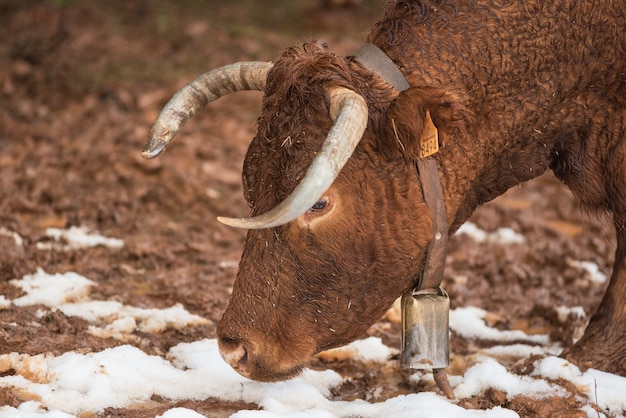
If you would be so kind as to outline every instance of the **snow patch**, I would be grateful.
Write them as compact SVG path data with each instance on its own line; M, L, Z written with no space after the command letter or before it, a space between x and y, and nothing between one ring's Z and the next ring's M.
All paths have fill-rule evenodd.
M11 305L11 301L6 299L4 295L0 295L0 310L9 308Z
M525 358L534 355L541 355L553 351L542 346L521 344L512 344L510 345L498 345L491 347L481 349L479 353L491 356L498 357ZM554 351L561 351L559 349Z
M467 410L433 392L399 395L377 403L360 400L338 401L332 399L333 389L344 383L344 378L332 370L319 371L305 370L301 376L285 382L263 383L249 380L239 375L221 359L216 339L205 339L200 341L177 344L163 357L149 355L129 344L93 353L68 352L61 355L11 353L0 355L0 387L12 387L29 400L16 407L0 406L0 417L66 418L93 414L108 408L123 408L148 402L155 396L173 400L199 400L213 398L259 405L263 410L241 410L231 416L237 418L264 417L371 417L506 418L518 416L516 412L500 407L484 410ZM503 391L510 397L525 395L539 399L557 396L569 396L570 392L558 384L561 378L573 382L590 400L582 399L581 411L597 417L591 405L596 402L607 415L616 416L626 411L626 378L593 370L582 373L577 367L555 356L547 335L528 335L518 330L497 330L484 323L489 313L477 307L456 308L449 313L452 331L466 338L516 343L479 349L474 357L475 363L460 375L450 375L450 381L457 399L475 396L490 388ZM94 301L89 299L89 291L96 283L75 273L51 274L38 270L35 274L10 282L27 293L11 302L19 306L38 304L86 319L91 325L89 330L92 334L132 340L134 329L157 333L165 327L179 327L207 320L190 314L179 304L167 309L142 309L111 301ZM382 368L398 351L384 345L379 338L372 337L346 345L345 353L356 361L381 363ZM525 358L532 354L548 354L546 358L536 362L531 376L520 376L508 370L495 359L502 356ZM162 418L197 418L203 416L186 408L174 408L162 414ZM432 380L431 373L418 373L413 375ZM561 309L563 315L578 311Z
M516 232L510 228L500 228L493 232L489 233L481 229L475 224L471 222L466 222L457 230L457 234L465 234L471 237L475 241L481 243L488 243L505 245L518 244L522 244L526 242L526 240L524 236Z
M379 403L371 403L360 400L350 401L330 401L330 390L342 382L342 378L334 371L306 371L299 377L286 382L266 383L255 382L242 377L232 370L220 357L216 340L207 340L190 343L183 343L171 348L166 359L146 354L133 346L121 346L94 353L82 354L71 352L58 356L43 355L35 356L21 355L8 360L10 366L20 374L23 370L20 366L29 363L29 378L19 375L0 377L0 387L14 386L29 393L39 401L28 402L28 408L34 411L50 410L46 417L65 417L69 415L52 415L61 410L74 414L103 410L108 407L118 408L147 401L155 395L174 400L185 399L204 399L212 397L228 400L256 403L264 407L263 411L238 411L232 417L339 417L352 416L375 417L379 416L464 418L469 417L516 417L515 412L500 408L484 411L466 410L433 393L422 393L398 396ZM166 418L195 418L201 416L185 408L175 408L161 415ZM0 407L0 414L18 416L26 407L23 403L20 409ZM0 361L6 360L7 355L2 355Z
M581 269L588 273L589 279L591 282L601 284L606 282L607 278L605 274L601 272L597 264L593 262L587 261L583 261L575 260L568 258L566 263L571 267Z
M545 345L549 343L549 335L529 335L519 330L500 330L487 326L484 320L487 314L485 310L475 307L464 307L455 309L450 311L450 327L456 334L468 339L481 339L504 342L519 341L525 341Z
M121 249L124 245L124 241L116 238L107 238L85 227L76 227L74 226L68 229L47 228L45 232L46 236L53 239L53 242L38 242L35 247L40 250L50 250L67 251L92 247L98 246L102 246L114 249Z
M564 379L572 382L595 403L604 410L615 411L626 411L626 378L612 374L593 369L589 369L583 374L577 366L559 357L550 356L535 363L535 369L533 374L543 378L554 379Z
M287 382L263 383L251 381L239 375L222 360L215 340L204 340L196 342L180 344L171 349L166 359L147 354L135 347L127 345L112 348L95 353L68 352L59 356L43 355L34 356L10 354L0 356L0 364L4 370L14 369L16 375L0 377L0 387L12 386L30 393L43 406L76 414L87 411L100 411L108 407L119 408L149 400L155 395L171 399L205 399L211 397L263 404L279 403L293 409L308 405L312 407L322 404L329 404L330 389L341 382L341 377L333 371L306 371L302 376Z
M181 304L176 304L169 308L163 309L147 309L128 306L115 301L88 301L79 303L65 304L58 308L66 315L80 317L90 322L104 321L111 324L112 328L118 330L128 328L130 324L129 319L135 320L138 324L137 328L142 332L157 333L161 332L168 328L177 328L180 326L189 326L206 324L210 321L197 315L190 314Z
M178 407L179 408L174 408L167 411L163 414L156 417L158 418L204 418L204 416L196 412L186 408L182 408Z
M23 247L23 239L20 235L15 232L9 230L4 227L0 227L0 236L5 236L13 239L17 247Z
M463 381L453 389L456 397L463 398L478 395L484 390L489 387L498 389L507 393L507 395L512 397L524 394L542 398L548 394L552 396L560 394L565 395L564 390L543 380L536 379L531 377L516 375L507 371L505 367L491 358L488 358L473 366L465 373Z
M26 292L26 295L16 298L11 302L17 306L26 306L40 304L49 307L55 307L76 300L82 299L88 295L91 286L96 283L74 272L50 274L39 268L36 273L31 275L26 275L20 280L11 280L10 283Z
M343 346L322 352L317 356L330 360L334 360L353 359L362 362L367 362L384 363L392 356L399 353L399 350L391 348L383 344L382 340L378 337L369 337L365 339L358 340Z
M568 321L570 314L574 316L577 319L583 319L587 316L583 306L569 307L562 305L555 308L559 322L564 323Z
M122 336L133 332L137 329L142 332L159 333L168 328L178 329L183 327L211 323L208 319L190 313L180 304L176 304L169 308L163 309L146 309L129 306L115 301L97 301L89 299L90 290L96 283L76 273L72 272L49 274L39 268L36 273L31 275L26 275L20 280L13 280L9 282L27 293L25 295L7 302L19 306L27 306L40 304L52 309L58 309L66 315L83 318L89 322L100 325L107 324L103 327L91 326L88 332L103 338L110 337L125 340Z

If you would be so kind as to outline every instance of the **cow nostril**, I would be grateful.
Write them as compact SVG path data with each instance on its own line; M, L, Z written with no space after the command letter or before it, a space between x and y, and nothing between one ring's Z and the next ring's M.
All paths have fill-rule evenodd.
M239 341L233 338L225 337L221 337L219 340L220 345L219 343L221 349L235 348L239 345Z
M247 366L248 355L248 351L246 350L245 346L241 345L241 349L243 350L243 356L239 359L238 363L240 367L244 367Z
M241 374L247 377L248 372L247 368L248 358L248 351L243 343L236 339L225 337L221 337L219 340L220 353L223 359L234 369Z

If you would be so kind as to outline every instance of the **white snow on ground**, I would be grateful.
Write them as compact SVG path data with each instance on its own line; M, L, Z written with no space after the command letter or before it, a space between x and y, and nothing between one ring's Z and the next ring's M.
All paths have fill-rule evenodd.
M495 360L490 358L486 358L482 362L478 363L467 370L461 383L454 388L455 397L464 398L480 394L485 388L490 387L502 390L510 396L525 394L541 398L548 394L552 395L559 394L559 388L547 382L529 377L515 375L507 371L506 368Z
M500 330L487 326L484 319L488 313L482 309L474 307L466 307L464 308L458 308L450 312L450 327L456 334L469 339L482 339L505 342L510 341L524 341L542 344L546 344L550 341L548 335L528 335L521 331L517 330Z
M64 274L57 274L51 275L39 268L36 273L31 275L26 275L20 280L13 280L9 283L23 290L26 294L11 301L17 306L25 306L39 304L50 307L58 307L70 302L86 298L89 292L91 286L96 285L94 282L74 272L68 272Z
M108 247L114 249L118 249L124 247L124 241L116 238L106 238L92 231L86 227L77 227L73 226L68 229L50 228L46 228L46 236L53 239L53 242L37 242L36 247L41 250L49 250L66 251L89 247L100 246Z
M41 413L45 416L43 408L76 414L87 411L97 411L109 407L120 407L149 401L154 394L171 399L201 399L210 397L258 403L265 411L241 411L233 416L240 417L256 416L263 417L294 416L323 417L356 416L437 417L516 417L513 412L498 408L487 411L467 411L432 393L423 393L396 397L380 403L332 401L328 399L331 388L341 383L342 377L333 371L306 371L302 376L286 382L262 383L251 381L240 376L221 360L215 339L208 339L192 343L179 344L170 350L166 359L147 355L137 348L127 345L87 354L69 352L57 357L43 355L33 356L13 354L0 356L0 370L14 369L17 374L0 378L0 386L14 386L30 393L38 399L18 408L0 408L0 413L18 412L23 408L34 409L35 402L41 406Z
M167 328L177 328L208 323L207 319L188 313L180 303L166 309L146 309L128 306L116 301L101 301L89 299L90 288L96 283L74 272L50 274L40 269L34 274L25 276L20 280L11 280L11 284L23 290L26 294L11 301L16 306L42 305L59 310L68 316L77 316L97 325L90 326L89 333L101 337L112 337L129 341L133 339L131 333L135 330L157 333L163 331ZM0 300L0 308L4 305L8 306L9 301Z
M478 339L503 343L484 349L477 348L462 375L451 375L450 379L457 401L450 401L437 393L427 392L396 396L381 402L331 400L331 390L344 381L336 371L307 371L301 376L286 382L258 383L241 377L221 359L216 340L208 339L176 345L163 357L147 354L130 344L91 353L67 352L56 357L50 354L31 355L16 353L0 355L0 387L16 387L27 401L16 408L0 405L0 417L65 418L89 415L108 407L121 408L148 403L155 396L173 400L217 398L259 404L263 410L243 410L231 415L236 418L287 418L376 417L499 418L518 417L517 412L500 407L487 410L467 410L456 405L459 399L479 394L489 388L501 390L511 397L523 394L537 399L569 395L559 379L571 382L590 398L583 401L582 412L589 417L606 417L591 407L593 402L611 416L621 416L626 409L626 378L593 370L582 373L575 365L553 355L561 349L552 345L547 335L528 335L518 330L497 330L484 322L490 313L478 308L464 307L450 311L451 331L469 340ZM138 328L145 332L159 332L168 327L183 327L209 321L189 313L180 305L165 309L142 309L117 302L90 300L90 290L96 283L76 273L52 274L40 270L10 283L24 291L24 295L10 301L0 295L0 308L40 304L52 310L59 309L67 315L79 316L92 324L89 330L92 334L132 341L132 332ZM384 364L399 351L384 345L379 338L369 337L336 350L334 355L347 356L358 362ZM533 354L543 355L530 376L514 374L498 362L498 358L526 358ZM164 418L197 418L203 416L186 408L173 408L160 416ZM431 373L415 372L411 379L432 381ZM562 314L579 313L580 309L560 307Z
M5 295L0 295L0 310L5 309L11 306L11 301L7 300L4 296Z
M578 319L584 319L586 315L584 308L581 306L570 307L561 305L556 307L555 309L557 313L558 320L563 323L569 319L567 318L571 315Z
M593 262L587 261L580 261L567 258L567 263L569 266L581 269L588 273L590 281L596 283L605 283L607 278L605 274L601 272L597 264Z
M547 357L536 363L536 368L534 374L544 378L569 380L573 383L593 401L604 410L613 411L626 411L626 395L625 378L615 375L597 370L591 369L583 373L574 365L558 357Z
M17 247L23 247L23 241L22 237L18 234L5 228L6 227L0 227L0 236L4 236L9 237L13 239Z
M358 361L365 362L383 363L390 359L391 356L399 353L399 349L391 348L383 344L381 339L377 337L370 337L365 339L355 341L344 346L326 351L320 355L322 358L335 359L339 360L344 359L354 359Z
M330 389L341 383L342 377L333 371L306 371L302 376L286 382L260 383L243 378L223 362L219 354L216 339L206 339L197 342L180 344L172 348L164 358L146 354L137 348L127 345L87 354L69 352L59 356L43 355L31 356L14 353L0 356L0 371L15 370L15 375L0 377L0 386L14 386L31 394L37 401L26 402L18 408L0 407L0 416L12 416L65 417L59 413L73 414L101 410L107 407L123 407L149 401L153 394L174 400L216 397L226 400L256 403L263 407L262 411L239 411L233 417L342 417L353 416L376 417L388 416L403 417L517 417L517 413L501 408L486 410L465 410L439 395L428 392L398 396L379 403L370 403L358 400L349 402L329 400ZM463 376L454 376L453 385L456 398L472 396L490 387L502 390L510 396L524 394L539 397L565 395L564 389L545 380L561 378L569 380L579 387L604 409L618 413L626 408L626 379L613 375L592 370L582 373L573 365L560 358L549 356L538 362L535 376L518 376L508 371L493 358L486 358L467 370ZM371 345L375 352L380 350L380 340L371 338L358 343L359 351L368 352ZM170 418L200 416L184 408L178 408L163 415Z
M526 240L524 236L516 232L510 228L500 228L493 232L489 233L479 228L478 226L471 222L466 222L457 230L456 234L465 234L469 236L474 240L481 243L486 242L490 243L507 245L512 244L522 244L526 242Z

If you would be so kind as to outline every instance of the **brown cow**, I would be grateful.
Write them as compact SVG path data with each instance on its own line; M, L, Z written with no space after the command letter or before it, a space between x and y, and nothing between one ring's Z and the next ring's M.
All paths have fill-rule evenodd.
M617 254L610 285L583 338L563 354L579 364L626 375L626 3L622 0L457 0L395 0L367 37L392 59L411 85L402 93L353 58L335 55L320 42L287 49L275 63L240 63L207 73L177 94L157 120L143 154L150 159L161 151L190 116L211 100L236 90L257 89L265 91L258 129L245 158L243 178L245 196L254 217L249 219L222 219L225 223L249 229L230 304L217 328L222 354L238 372L253 379L269 381L294 377L313 353L350 342L378 320L398 296L412 287L424 268L425 248L433 238L432 224L416 167L419 134L423 129L427 109L438 129L440 150L433 157L438 164L450 234L479 206L514 186L539 175L549 168L591 209L601 208L612 213L617 233Z

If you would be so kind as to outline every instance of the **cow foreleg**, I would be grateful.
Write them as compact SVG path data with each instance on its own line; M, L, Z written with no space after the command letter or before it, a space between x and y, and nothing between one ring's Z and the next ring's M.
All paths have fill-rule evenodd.
M592 317L582 338L572 347L564 352L562 356L583 368L593 368L621 375L626 377L626 229L624 225L616 222L617 247L615 263L610 282L602 301L596 312Z

